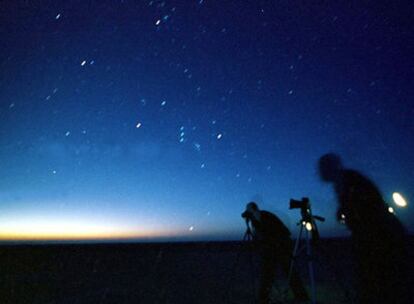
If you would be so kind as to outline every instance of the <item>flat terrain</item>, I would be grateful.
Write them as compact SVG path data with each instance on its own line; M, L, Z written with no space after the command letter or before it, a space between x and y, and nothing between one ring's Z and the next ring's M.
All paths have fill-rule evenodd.
M74 244L52 245L0 245L0 303L62 303L102 303L255 303L254 294L258 287L259 259L257 253L245 243L235 242L209 242L203 243L115 244ZM318 303L351 303L355 295L352 286L353 268L349 240L322 240L315 250L314 266L317 283L317 295ZM285 292L287 286L284 276L280 272L273 291L274 303L291 303L291 295ZM296 264L305 281L309 287L305 257ZM414 247L411 240L410 253Z

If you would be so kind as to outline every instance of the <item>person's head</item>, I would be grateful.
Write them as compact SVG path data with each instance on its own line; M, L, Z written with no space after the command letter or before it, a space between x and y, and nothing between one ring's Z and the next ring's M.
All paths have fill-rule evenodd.
M242 217L248 219L255 219L259 220L260 218L260 211L258 206L254 201L250 202L246 205L246 210L243 212Z
M340 176L341 172L343 168L341 159L340 158L337 154L331 153L329 153L324 155L319 159L318 164L319 174L321 178L323 181L332 182L337 181Z

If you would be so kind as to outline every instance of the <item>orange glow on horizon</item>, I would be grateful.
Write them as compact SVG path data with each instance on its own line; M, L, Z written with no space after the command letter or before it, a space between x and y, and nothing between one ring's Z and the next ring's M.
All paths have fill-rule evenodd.
M159 238L177 236L172 233L147 233L131 232L106 234L102 233L90 233L86 232L81 234L77 234L69 232L62 234L50 233L46 234L26 233L10 232L6 232L0 231L0 241L56 241L63 240L61 241L78 240L119 240L138 239Z
M18 221L3 223L0 224L0 241L38 241L93 240L130 239L138 239L155 238L176 236L179 231L167 231L159 229L147 229L135 227L121 227L112 225L94 224L72 221L52 221Z
M112 239L116 240L121 239L143 239L148 236L139 236L138 234L134 234L126 235L128 234L108 235L77 235L73 234L61 235L55 235L51 234L47 235L35 235L7 234L0 233L0 241L58 241L63 240L61 241L80 240L112 240Z

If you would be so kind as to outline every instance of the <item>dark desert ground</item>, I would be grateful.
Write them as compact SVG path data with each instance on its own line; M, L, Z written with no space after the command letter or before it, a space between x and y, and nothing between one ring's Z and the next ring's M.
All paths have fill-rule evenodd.
M248 243L236 242L192 242L190 243L121 243L91 244L33 244L29 245L3 244L0 248L1 256L1 303L103 303L255 303L253 292L258 286L257 272L259 268L257 253L252 250ZM352 281L353 277L350 244L349 239L324 239L314 248L315 256L315 275L317 283L317 303L351 303L356 299ZM280 272L273 291L273 303L291 303L291 295L284 293L286 282ZM309 287L306 265L303 257L298 263L298 267ZM409 244L410 257L413 258L414 240L411 236Z

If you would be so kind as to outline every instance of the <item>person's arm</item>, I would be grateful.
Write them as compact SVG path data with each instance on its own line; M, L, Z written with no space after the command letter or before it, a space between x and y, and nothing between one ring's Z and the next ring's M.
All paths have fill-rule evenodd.
M365 212L367 206L362 205L365 203L361 200L361 194L358 188L359 186L359 181L354 178L347 178L349 179L344 179L341 191L339 195L339 199L340 207L339 205L337 216L339 216L339 220L343 220L345 221L349 228L353 229L364 226L363 220L366 216ZM342 214L346 218L342 219Z
M338 199L338 207L336 215L338 221L344 221L350 215L349 212L348 207L349 209L349 203L351 199L351 196L348 188L344 181L343 180L340 184L336 185L336 191Z
M345 213L342 207L338 207L336 214L336 218L338 222L344 223L346 218Z

